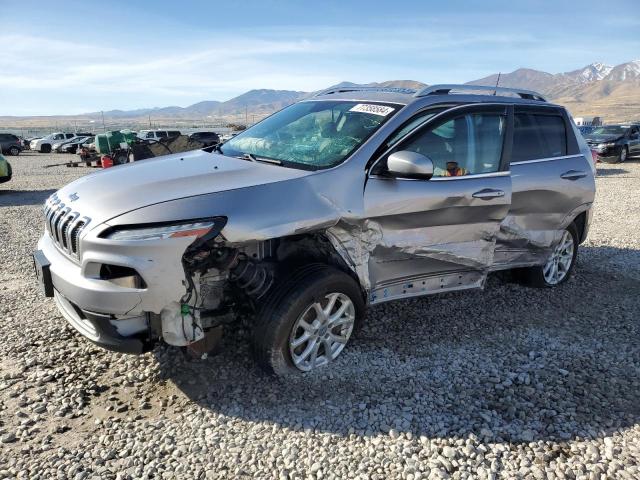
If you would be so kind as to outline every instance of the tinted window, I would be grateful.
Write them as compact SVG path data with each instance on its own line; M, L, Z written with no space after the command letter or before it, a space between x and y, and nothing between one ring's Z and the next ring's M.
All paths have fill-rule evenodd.
M514 131L513 148L511 161L514 162L563 156L567 154L566 128L563 118L557 115L545 115L517 113L514 120Z
M181 135L179 131L170 131L169 130L168 135L172 137L176 136L180 136Z
M163 138L167 137L167 132L165 131L159 131L155 133L158 138Z
M63 134L58 134L53 137L53 140L60 140L65 138Z
M437 124L433 127L417 133L401 144L397 150L409 150L428 156L434 162L434 176L456 176L494 172L499 171L506 125L506 121L503 115L493 113L464 115Z
M146 138L154 138L154 134L153 132L149 132L146 134Z

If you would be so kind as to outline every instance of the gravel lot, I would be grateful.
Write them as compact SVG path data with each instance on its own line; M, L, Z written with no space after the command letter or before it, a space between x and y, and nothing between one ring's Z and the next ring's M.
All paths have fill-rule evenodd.
M160 347L145 356L127 356L106 352L80 337L58 314L52 300L43 298L35 286L30 255L42 230L41 204L55 189L88 172L89 168L42 167L65 156L28 153L11 158L15 178L0 188L0 478L337 478L405 479L474 478L640 478L640 159L620 165L600 165L595 220L588 241L581 246L576 274L568 283L554 290L531 290L500 278L491 278L484 292L453 294L389 304L371 309L364 329L336 363L335 368L287 380L269 378L256 369L249 356L242 330L226 336L221 353L203 360L186 359L179 350Z

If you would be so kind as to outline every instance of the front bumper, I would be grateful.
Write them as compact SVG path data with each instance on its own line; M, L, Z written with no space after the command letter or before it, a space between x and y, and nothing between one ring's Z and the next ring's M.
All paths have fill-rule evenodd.
M145 316L135 317L128 320L119 319L115 320L106 315L102 315L84 311L64 297L58 292L54 290L54 298L56 305L63 316L78 332L96 344L106 349L121 353L140 354L152 349L155 342L152 339ZM120 333L117 324L129 323L146 324L146 328L130 336L125 336Z
M592 146L590 147L595 156L598 161L607 162L612 162L617 161L621 152L622 146L616 146L604 148L597 148Z
M138 353L146 350L150 341L150 330L149 319L152 314L160 314L163 309L172 302L179 302L185 291L185 276L181 261L182 254L192 239L182 238L144 242L117 242L98 238L100 229L96 228L81 239L81 262L70 257L59 249L46 231L37 245L50 264L49 269L57 307L68 322L84 336L103 347L121 352ZM105 264L133 268L144 280L145 288L126 287L100 277L100 266Z

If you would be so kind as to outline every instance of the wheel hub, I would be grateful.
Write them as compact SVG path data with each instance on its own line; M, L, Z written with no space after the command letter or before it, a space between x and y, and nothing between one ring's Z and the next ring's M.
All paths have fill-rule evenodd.
M555 285L561 282L567 275L571 267L573 261L574 247L573 237L569 232L565 230L561 239L555 248L547 263L543 269L543 274L546 282L551 285Z
M289 340L289 350L294 366L303 371L308 371L333 361L343 350L353 330L355 319L355 306L349 297L345 293L328 293L322 299L311 304L295 322Z

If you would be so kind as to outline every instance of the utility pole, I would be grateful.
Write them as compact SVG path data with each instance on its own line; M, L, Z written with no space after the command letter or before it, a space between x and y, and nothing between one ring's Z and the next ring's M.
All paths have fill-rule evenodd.
M102 119L103 128L103 132L106 132L106 129L104 117L104 113L105 112L101 111Z
M148 115L149 125L150 129L152 129L152 124L150 114Z
M248 106L245 106L245 127L248 123Z

